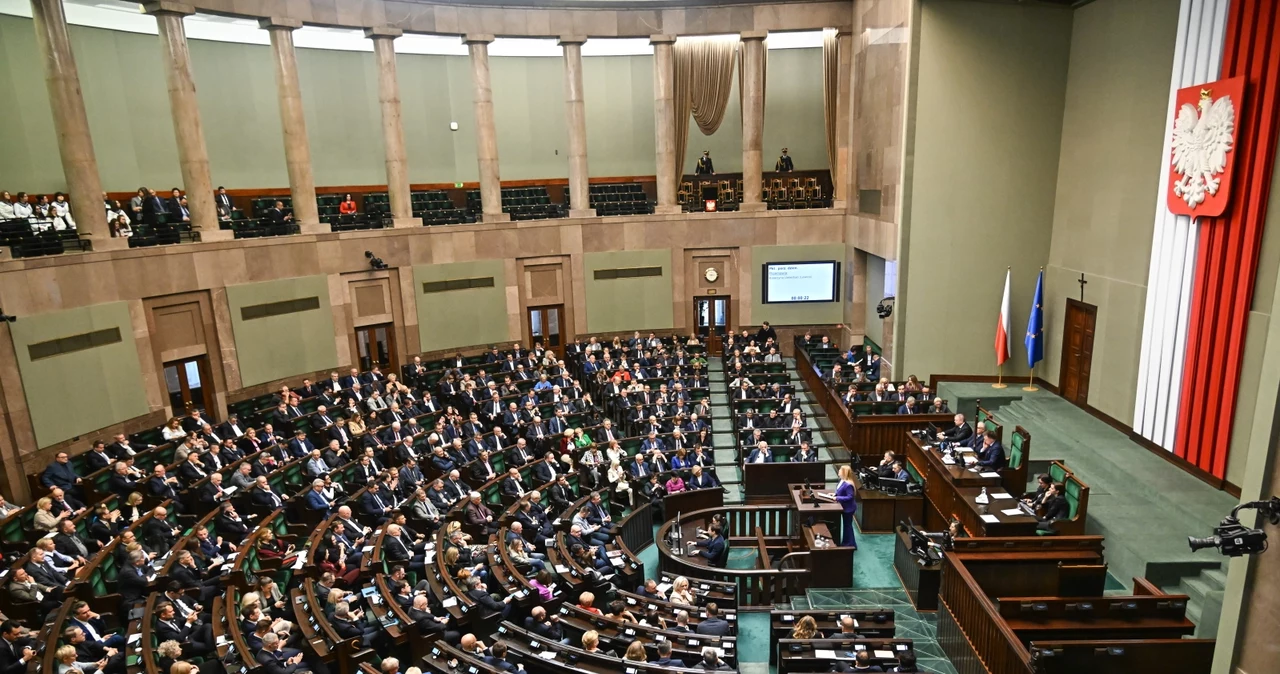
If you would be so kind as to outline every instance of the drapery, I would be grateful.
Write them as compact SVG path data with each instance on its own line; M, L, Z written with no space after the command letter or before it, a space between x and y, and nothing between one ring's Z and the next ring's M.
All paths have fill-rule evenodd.
M734 72L734 57L740 39L736 36L708 36L704 37L680 37L673 46L675 137L675 151L673 159L676 163L673 192L679 189L679 184L684 174L683 164L688 143L689 127L688 121L691 114L704 135L713 135L722 122L727 105Z
M839 185L845 167L839 165L838 155L837 110L838 112L840 56L838 52L838 41L836 31L827 29L824 33L823 50L823 94L826 143L831 176L833 185Z

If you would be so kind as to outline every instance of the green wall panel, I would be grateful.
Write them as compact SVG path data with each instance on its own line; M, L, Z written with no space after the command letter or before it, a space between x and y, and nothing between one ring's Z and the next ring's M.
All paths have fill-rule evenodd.
M1077 280L1083 272L1087 277L1086 301L1098 307L1092 365L1095 372L1107 372L1107 376L1091 378L1088 404L1128 424L1134 412L1147 282L1165 126L1168 112L1169 69L1173 59L1179 2L1175 0L1101 0L1079 8L1074 12L1051 248L1046 273L1046 344L1043 377L1058 384L1066 298L1080 298ZM1248 439L1251 407L1241 406L1236 420L1247 430L1233 434L1233 439ZM1260 292L1270 292L1274 272L1258 276ZM1246 373L1257 373L1248 358L1262 353L1246 348ZM1263 257L1274 263L1277 249L1263 246ZM1242 399L1250 396L1246 377L1242 379ZM1270 297L1264 297L1263 306L1270 306Z
M104 189L129 192L143 184L163 191L181 183L159 41L155 36L72 25L71 32ZM233 188L288 187L273 65L269 46L191 40L192 62L214 184ZM297 58L315 179L318 186L382 184L386 183L374 57L371 53L299 48ZM410 179L413 183L472 182L478 179L469 57L399 54L397 60ZM490 61L502 178L510 180L566 178L568 173L563 59L546 57L492 57ZM0 90L25 93L7 97L0 107L0 146L7 150L0 164L0 189L41 192L65 189L31 20L0 14ZM583 66L590 172L593 176L654 175L653 56L585 57ZM821 49L770 51L764 141L766 170L781 146L788 145L799 169L826 168L821 87ZM711 149L721 172L741 169L741 115L735 78L725 118L717 133L708 138L692 126L685 169L691 171L701 149Z
M324 274L256 283L228 286L226 290L243 385L248 386L338 366L333 315L330 302L328 281ZM304 298L319 297L319 308L311 310L245 320L241 314L244 307Z
M670 329L674 324L671 250L638 250L595 253L586 253L583 257L588 333L614 332L627 330ZM604 269L639 268L637 267L662 267L662 276L599 280L595 280L595 271Z
M825 137L825 124L822 85L822 48L816 48L771 50L767 52L767 68L765 114L763 144L763 170L772 171L782 146L788 148L796 170L819 170L829 168Z
M114 302L58 312L22 317L10 327L26 399L38 446L45 447L149 412L128 302ZM119 328L120 342L33 360L28 349L30 345L110 328Z
M495 116L501 176L504 180L568 178L568 142L564 88L564 62L562 58L541 58L499 57L490 59Z
M843 258L845 247L840 244L823 245L769 246L752 246L751 263L752 304L751 319L753 325L759 325L765 321L775 325L836 324L841 322L843 314L842 301L848 289L843 281L847 275L847 265L852 264ZM822 261L835 260L841 263L838 288L841 295L836 301L827 303L797 304L764 304L763 299L763 264L772 262Z
M1011 324L1018 335L1026 324L1038 271L1047 261L1050 245L1073 14L1066 8L945 0L926 0L921 6L914 165L909 223L902 229L901 258L908 261L900 273L897 333L905 345L894 361L895 372L995 374L992 320L974 320L974 311L994 317L1000 304L1006 267L1012 267ZM1026 374L1025 350L1015 338L1014 352L1004 374ZM947 325L947 349L939 349L934 326Z
M413 266L413 273L417 307L420 348L423 352L503 342L509 339L505 265L505 260L481 260L473 262ZM494 277L494 287L423 293L423 284L429 282Z
M604 176L654 175L655 171L655 140L652 55L637 56L593 57L583 59L584 102L587 128L589 170L591 175Z

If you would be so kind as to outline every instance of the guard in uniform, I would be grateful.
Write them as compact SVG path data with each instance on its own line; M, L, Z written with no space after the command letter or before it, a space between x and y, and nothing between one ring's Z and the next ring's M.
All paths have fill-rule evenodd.
M788 148L782 148L781 155L777 161L775 167L775 172L792 172L794 169L792 158L788 154Z
M701 157L698 159L695 171L695 175L714 175L715 173L712 161L709 155L709 151L704 150Z

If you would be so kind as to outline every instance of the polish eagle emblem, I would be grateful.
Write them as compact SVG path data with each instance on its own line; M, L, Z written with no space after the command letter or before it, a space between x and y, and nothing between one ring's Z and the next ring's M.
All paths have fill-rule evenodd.
M1214 99L1210 89L1201 89L1198 105L1183 103L1179 108L1172 135L1172 168L1177 175L1172 186L1173 194L1184 201L1189 209L1194 209L1208 198L1216 195L1221 184L1221 176L1228 166L1228 154L1234 149L1236 113L1230 94Z

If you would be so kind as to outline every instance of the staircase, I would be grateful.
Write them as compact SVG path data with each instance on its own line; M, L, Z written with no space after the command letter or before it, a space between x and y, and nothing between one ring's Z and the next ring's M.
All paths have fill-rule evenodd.
M1196 624L1194 638L1207 639L1216 638L1222 607L1227 577L1226 572L1220 568L1203 569L1198 576L1183 577L1175 586L1161 588L1169 594L1186 594L1189 598L1186 616Z
M737 442L733 429L733 416L727 393L727 382L722 360L717 357L708 359L708 375L713 413L711 424L714 446L718 448L716 469L718 478L727 490L725 497L725 505L739 505L745 502L745 489L743 472L740 464L733 459L733 449ZM796 391L794 398L800 405L806 416L808 428L812 431L813 439L811 445L818 454L819 460L829 462L847 460L847 453L822 409L814 404L813 396L795 370L796 364L795 359L786 359L790 381ZM837 478L835 465L827 465L827 476L828 484L833 484Z

